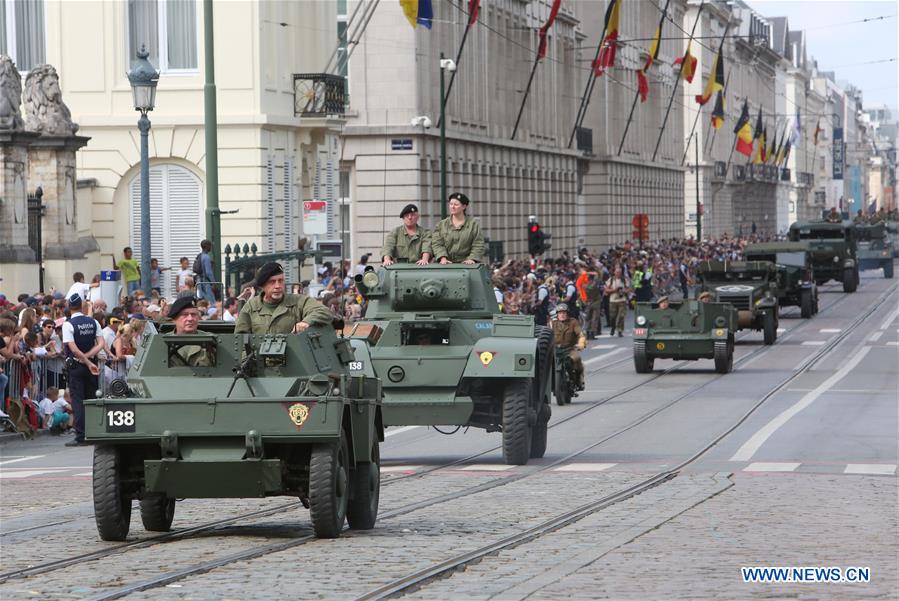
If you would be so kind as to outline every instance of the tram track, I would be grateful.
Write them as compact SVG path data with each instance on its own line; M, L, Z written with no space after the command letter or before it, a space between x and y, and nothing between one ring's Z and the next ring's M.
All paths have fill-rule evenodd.
M522 536L533 538L579 519L602 508L626 499L675 477L681 469L694 461L740 425L769 398L811 367L815 361L829 352L847 336L869 315L884 303L890 291L889 289L870 311L856 320L853 324L807 359L802 366L785 379L760 400L737 422L685 462L628 488L566 513L536 527L492 545L505 544L504 548L527 541L514 542ZM387 520L425 508L455 500L522 480L559 466L648 421L663 411L724 376L720 374L641 416L627 425L576 451L536 469L502 477L471 487L410 504L382 513L378 520ZM96 599L117 599L136 592L154 589L231 564L247 561L293 548L317 540L309 535L286 541L248 549L200 564L165 573L158 577L124 586L100 595ZM498 447L424 471L403 475L410 478L422 476L434 471L462 463L496 450ZM572 419L601 404L625 394L656 379L651 378L588 407L565 420ZM737 365L770 350L775 346L765 346L754 350L737 360ZM782 339L786 339L811 320L804 320L783 334ZM472 558L455 558L455 567L477 560ZM842 297L824 309L821 314L839 304L847 297ZM679 367L673 366L668 370L657 373L658 378ZM439 573L444 573L455 568L451 565L440 568ZM495 552L486 548L479 557ZM418 582L434 577L430 574L421 577ZM379 594L361 598L376 598L385 594ZM547 525L551 521L561 523L557 526ZM405 590L416 585L407 583ZM389 481L400 480L397 476Z
M302 503L296 501L263 510L241 514L192 527L147 537L91 552L0 574L0 584L12 579L26 578L79 564L102 559L134 550L176 541L217 530L230 525L252 519L274 515L300 508ZM401 507L381 515L378 519L389 519L426 507L453 500L523 479L556 467L644 423L656 415L699 390L719 380L724 375L717 375L661 406L641 416L624 427L577 451L543 466L537 470L500 478L472 487ZM554 428L571 421L604 404L624 396L694 362L682 361L633 385L586 405L577 411L552 422L549 427ZM434 472L467 464L502 447L496 446L453 461L384 479L381 486L389 486L406 479L423 477ZM281 550L314 540L312 535L258 549L249 559ZM199 573L240 560L244 552L212 562L195 573ZM738 365L775 347L764 346L753 350L734 362ZM590 375L631 360L629 356L590 370ZM780 339L786 339L812 320L804 320L786 331ZM819 312L825 313L845 300L848 296L844 295ZM166 577L165 582L155 586L161 586L190 575L186 574L174 579Z

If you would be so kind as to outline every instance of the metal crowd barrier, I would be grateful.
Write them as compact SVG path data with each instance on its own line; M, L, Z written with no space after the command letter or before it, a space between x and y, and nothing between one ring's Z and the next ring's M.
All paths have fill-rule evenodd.
M4 408L6 399L21 401L26 398L36 403L45 398L48 387L55 387L61 390L66 388L66 367L63 359L42 357L24 365L16 360L0 362L3 374L0 378L0 386L6 380L5 390L0 390L0 409ZM110 383L117 378L125 378L131 359L101 361L97 395L105 396Z

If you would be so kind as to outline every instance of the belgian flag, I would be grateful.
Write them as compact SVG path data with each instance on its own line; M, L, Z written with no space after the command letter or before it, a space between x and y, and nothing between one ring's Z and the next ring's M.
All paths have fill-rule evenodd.
M766 132L764 129L759 136L759 145L756 154L755 158L753 161L754 164L764 164L767 158L766 147Z
M724 98L723 94L720 90L717 95L715 105L712 114L711 121L714 128L719 129L723 125L725 116L724 109Z
M753 148L753 137L748 101L744 99L744 104L734 132L737 136L736 145L736 150L747 157L751 157Z
M688 43L688 47L684 56L676 58L672 66L678 66L682 64L680 74L683 79L689 83L691 83L694 77L698 60L696 57L692 56L691 51L692 39Z
M719 52L716 56L710 76L703 94L695 97L696 102L704 106L711 98L712 94L716 91L723 91L724 87L724 63L723 50L719 50Z
M610 68L614 65L619 33L618 29L620 6L622 0L610 0L605 16L604 30L599 54L593 65L594 75L601 76L606 68Z
M637 70L638 86L638 90L642 103L647 100L649 92L649 87L646 73L657 58L659 53L662 29L668 5L666 0L666 5L661 14L660 20L648 52L648 57L642 69Z

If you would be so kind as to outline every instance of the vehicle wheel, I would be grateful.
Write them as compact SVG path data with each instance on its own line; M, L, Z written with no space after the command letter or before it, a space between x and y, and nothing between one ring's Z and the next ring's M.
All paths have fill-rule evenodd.
M336 538L342 530L346 517L349 493L348 447L345 435L342 430L338 443L314 445L310 461L309 482L309 498L311 519L314 533L317 538Z
M559 406L562 406L571 402L569 394L570 389L566 382L567 377L564 373L564 368L555 370L554 385L554 395Z
M368 530L374 527L378 513L380 480L380 467L379 444L376 439L372 448L372 462L357 463L356 469L352 472L351 491L351 498L348 503L347 510L347 520L351 529Z
M894 267L892 261L884 264L883 271L885 279L892 279L894 276Z
M814 295L814 297L813 314L817 315L819 311L819 295L817 290L816 288Z
M774 313L772 312L766 312L763 317L763 323L764 345L773 345L776 340L777 329L777 325Z
M541 368L541 380L538 385L538 390L541 395L546 391L546 397L540 399L541 407L544 403L548 407L552 402L554 374L555 367L554 364L555 357L554 342L554 337L551 328L544 326L536 326L535 330L537 341L538 364Z
M637 373L649 373L653 371L654 367L654 358L647 356L645 348L645 342L641 341L634 343L634 360L635 368Z
M714 359L716 372L723 374L731 372L733 368L733 346L727 341L716 341L714 344Z
M800 303L801 315L802 318L810 318L814 313L812 289L804 289L801 293Z
M122 478L123 462L118 448L114 446L98 446L94 448L93 465L93 496L96 525L101 539L107 541L124 541L129 531L132 504L131 499L125 496L122 485Z
M532 380L528 378L520 378L512 381L505 387L503 403L503 427L502 431L503 441L503 454L506 463L512 465L525 465L528 460L530 453L532 427L529 423L530 399Z
M547 404L543 408L543 410L538 417L537 422L533 428L531 441L530 458L538 459L543 457L547 448L548 428L548 424L551 414L551 406Z
M163 494L153 493L149 493L140 500L140 512L143 525L147 531L160 532L165 532L170 531L175 511L176 499L167 497Z
M852 268L844 269L843 276L843 291L846 293L851 293L855 292L857 286L855 278L855 272Z

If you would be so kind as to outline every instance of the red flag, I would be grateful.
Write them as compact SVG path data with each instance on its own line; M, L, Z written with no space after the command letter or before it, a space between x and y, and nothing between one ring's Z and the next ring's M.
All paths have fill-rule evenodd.
M648 98L649 88L647 79L645 74L643 70L637 70L638 90L641 102L645 102Z
M604 31L601 43L600 52L593 66L595 76L601 76L606 68L614 66L616 52L618 41L618 34L619 10L620 4L619 0L610 0L605 17Z
M691 40L684 56L676 58L673 64L675 66L680 66L683 62L683 66L681 69L681 75L683 79L689 83L691 83L695 75L698 59L691 54L690 49L693 40Z
M469 0L469 18L468 25L471 26L477 22L479 11L480 0Z
M547 20L540 29L539 34L538 58L540 59L545 58L547 46L547 37L548 31L552 26L559 12L561 4L561 0L554 0L549 16Z

